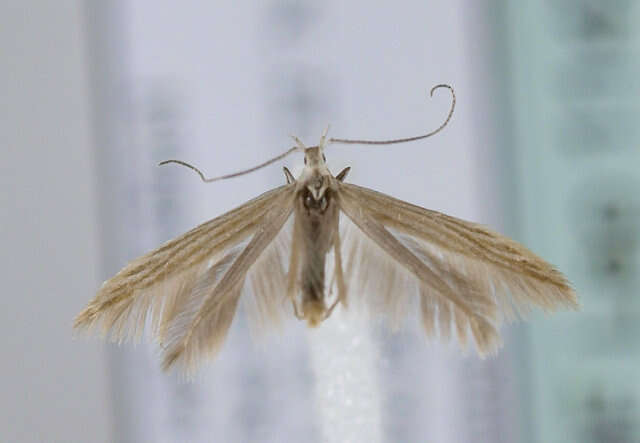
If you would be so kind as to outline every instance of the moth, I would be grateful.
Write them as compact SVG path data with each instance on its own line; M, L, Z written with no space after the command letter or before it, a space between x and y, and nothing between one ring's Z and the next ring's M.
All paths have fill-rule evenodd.
M441 131L452 118L456 100L452 86L442 84L431 89L448 88L452 98L447 118L436 130L417 137L380 141L328 138L325 130L317 146L306 147L298 138L288 151L254 168L209 180L196 167L174 159L162 163L178 163L193 169L206 182L238 176L271 164L296 151L304 153L304 169L297 179L284 167L286 183L168 242L132 262L102 285L94 299L75 319L74 329L98 328L116 342L140 338L146 327L163 348L165 370L175 365L189 373L219 351L242 299L253 321L267 325L293 315L313 328L329 317L338 304L345 308L356 301L390 317L395 325L411 315L417 315L427 336L445 340L454 335L463 347L472 337L480 356L495 352L501 344L498 328L502 322L523 315L536 306L546 311L578 307L576 295L561 272L520 244L485 227L407 203L381 193L346 182L349 167L334 176L327 167L325 149L330 144L383 144L402 143L427 138Z

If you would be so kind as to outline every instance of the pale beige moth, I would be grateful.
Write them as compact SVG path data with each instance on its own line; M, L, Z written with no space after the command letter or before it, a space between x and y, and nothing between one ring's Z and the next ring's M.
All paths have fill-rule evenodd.
M426 336L445 340L454 335L463 347L472 338L480 356L495 352L501 344L499 325L537 307L547 311L578 306L576 296L565 277L551 265L520 244L485 227L407 203L381 193L346 182L348 167L334 176L327 167L325 149L330 143L389 144L424 139L442 130L450 120L455 106L455 94L449 85L438 85L430 91L443 87L452 93L451 107L444 123L429 134L396 140L378 141L327 138L326 130L317 146L307 147L295 137L296 145L281 155L249 170L209 180L190 164L170 159L193 169L207 182L240 175L268 165L295 151L304 153L304 169L296 179L285 166L286 184L269 191L132 261L104 284L85 309L75 318L75 329L98 328L116 342L140 338L146 328L162 347L165 369L176 365L189 374L219 351L242 299L253 321L266 324L279 322L283 316L295 316L314 328L330 316L336 305L346 309L354 299L398 322L407 316L416 315Z

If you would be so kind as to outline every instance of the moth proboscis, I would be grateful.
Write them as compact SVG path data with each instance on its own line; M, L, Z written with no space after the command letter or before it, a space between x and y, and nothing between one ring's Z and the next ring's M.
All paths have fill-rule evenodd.
M179 163L196 171L205 183L242 175L271 164L296 151L304 154L305 167L297 179L284 167L286 184L267 192L229 212L207 222L135 260L102 285L94 299L75 319L74 329L99 328L117 342L140 338L149 319L151 334L163 347L165 369L177 365L191 375L202 361L217 354L234 318L241 297L247 301L250 316L258 322L271 323L291 314L315 327L328 317L338 304L345 308L356 297L375 310L392 315L413 310L420 318L426 336L445 339L455 334L463 347L472 336L480 356L495 352L500 345L499 325L538 306L548 312L560 308L578 308L576 295L563 275L554 267L518 243L480 225L407 203L384 194L345 182L349 167L334 176L327 167L324 151L329 143L383 145L421 140L439 132L449 123L455 108L455 94L450 85L438 85L431 89L446 88L451 92L451 106L444 122L435 130L417 137L380 141L327 138L327 127L317 146L307 147L295 136L295 146L275 158L250 169L209 179L191 164L171 159L160 164Z

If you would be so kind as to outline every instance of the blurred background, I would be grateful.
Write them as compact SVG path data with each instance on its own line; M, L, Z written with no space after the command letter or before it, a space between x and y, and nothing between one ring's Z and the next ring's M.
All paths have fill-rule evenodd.
M1 116L0 208L1 278L4 284L1 318L0 438L1 442L297 442L301 441L444 442L640 442L639 254L640 226L640 29L639 0L473 1L466 0L397 2L268 0L263 2L141 0L30 2L6 0L0 4ZM292 322L279 334L255 341L239 315L218 358L192 384L160 371L159 349L148 345L118 346L72 336L71 321L104 281L131 259L182 232L284 182L281 165L300 168L300 155L245 177L205 186L189 170L177 167L156 168L158 161L174 157L199 165L209 176L227 173L261 162L290 147L290 133L313 145L328 123L333 137L383 139L415 135L439 126L451 101L445 90L428 99L427 90L440 82L455 86L459 104L449 128L431 140L382 148L334 146L326 151L331 171L353 166L348 180L426 207L486 224L521 241L567 274L580 296L583 310L546 317L536 313L528 323L504 327L505 346L497 357L483 360L445 345L429 344L411 328L394 335L338 313L316 332Z

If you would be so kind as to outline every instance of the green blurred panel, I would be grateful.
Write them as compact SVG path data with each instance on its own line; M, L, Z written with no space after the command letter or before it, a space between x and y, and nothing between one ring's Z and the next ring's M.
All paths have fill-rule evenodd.
M539 442L640 442L640 152L640 2L628 0L611 1L539 0L508 3L506 19L509 41L509 68L515 128L514 163L521 240L566 272L578 291L583 308L580 312L563 313L552 318L537 317L531 330L532 398L533 435L524 439Z

